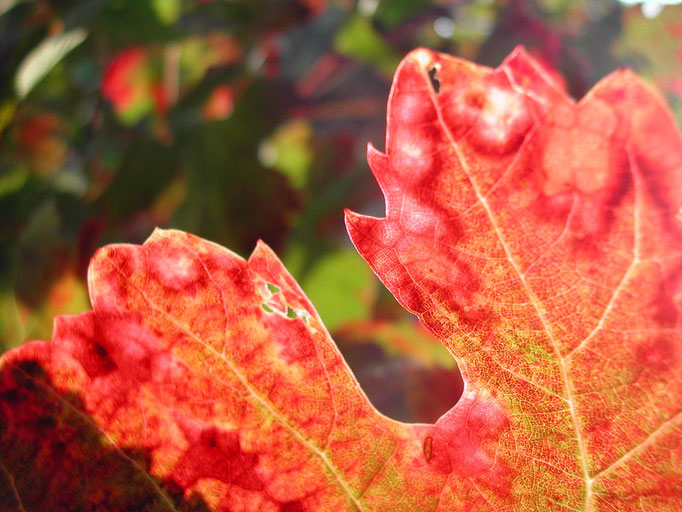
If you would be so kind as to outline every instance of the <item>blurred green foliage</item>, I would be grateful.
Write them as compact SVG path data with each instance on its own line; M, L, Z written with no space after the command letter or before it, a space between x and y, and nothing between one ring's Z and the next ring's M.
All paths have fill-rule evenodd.
M443 411L408 406L419 402L418 391L442 383L455 388L451 357L396 304L349 245L343 225L343 207L382 216L384 202L364 160L367 141L382 146L386 102L392 74L401 57L416 46L428 46L495 67L518 43L564 75L567 89L579 98L604 74L628 64L657 84L682 116L682 6L666 7L655 20L644 17L639 7L626 7L610 0L478 0L470 1L354 0L150 0L0 0L0 353L29 339L50 339L53 316L87 310L86 263L97 247L114 242L141 243L156 226L184 229L247 255L260 237L273 247L303 286L350 361L368 393L405 386L402 377L408 371L411 393L406 399L385 398L387 411L403 419L431 420ZM377 368L383 368L390 382L376 383Z

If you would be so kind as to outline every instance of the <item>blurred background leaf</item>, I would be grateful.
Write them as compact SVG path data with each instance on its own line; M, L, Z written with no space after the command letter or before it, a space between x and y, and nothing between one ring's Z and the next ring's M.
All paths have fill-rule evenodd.
M385 136L385 112L392 74L401 57L416 46L427 46L495 67L518 43L559 73L569 92L580 98L602 75L628 64L660 87L682 120L682 6L653 1L620 3L615 0L256 0L87 0L0 0L0 353L30 339L50 338L54 315L75 313L88 308L85 279L88 261L97 247L112 242L142 243L155 226L187 230L248 255L259 238L271 245L306 290L373 403L388 416L407 421L433 421L454 404L462 390L461 378L450 354L393 300L350 245L343 224L343 207L383 216L384 201L366 165L366 144L370 141L380 148Z
M23 99L37 83L63 58L76 47L86 39L88 33L82 29L72 29L47 38L26 56L20 65L15 76L15 86L18 96Z

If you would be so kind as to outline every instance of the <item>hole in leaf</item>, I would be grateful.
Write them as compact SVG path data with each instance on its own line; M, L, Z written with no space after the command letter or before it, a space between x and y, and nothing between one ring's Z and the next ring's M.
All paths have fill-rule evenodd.
M417 323L416 318L403 309L388 290L381 284L357 253L348 251L328 255L316 264L302 282L305 290L365 393L376 409L385 415L399 421L411 423L433 423L456 404L462 392L463 382L453 357L442 343ZM307 312L299 310L298 314L305 321Z
M346 337L336 336L337 343L363 390L377 410L390 418L407 423L434 423L457 403L463 391L463 380L456 365L444 366L434 362L429 363L413 356L390 353L372 339L348 341ZM440 345L446 357L453 358L444 347ZM433 347L429 347L429 351L440 352L435 343Z
M434 64L429 68L428 73L429 78L432 86L437 95L440 91L441 81L438 75L440 68L440 64Z
M272 294L276 294L280 292L281 290L279 287L273 284L269 283L267 283L267 287L268 291Z
M405 312L386 288L380 286L373 306L372 317L366 320L344 323L334 330L333 337L365 393L376 409L392 419L408 423L434 423L457 403L463 391L464 384L455 360L444 344L419 324L413 316Z
M262 303L261 306L264 311L268 313L273 313L274 311L271 307L264 303Z
M287 317L291 319L296 318L298 316L295 310L290 306L288 306L287 309Z

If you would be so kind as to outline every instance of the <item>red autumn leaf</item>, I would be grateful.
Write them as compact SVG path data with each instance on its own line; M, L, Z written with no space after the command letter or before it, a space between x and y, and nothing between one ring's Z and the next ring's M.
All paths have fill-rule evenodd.
M102 95L110 101L120 119L126 123L133 124L139 121L152 110L159 114L166 114L170 106L170 101L158 75L158 71L154 70L154 54L146 48L136 46L124 50L115 55L108 64L104 73L102 81Z
M140 101L146 101L149 94L149 78L145 73L145 68L148 64L148 53L143 47L132 47L118 53L107 65L102 82L102 94L114 104L117 110L124 111Z
M424 50L411 53L398 70L389 102L386 154L369 147L369 163L385 195L387 215L383 220L347 213L347 227L356 247L395 297L443 341L458 360L466 385L464 400L439 422L444 423L470 400L490 409L479 426L482 445L475 459L465 456L468 478L452 484L453 510L466 509L477 494L494 510L677 510L682 509L680 337L682 330L682 139L662 98L627 70L606 77L576 104L534 60L518 49L495 71Z
M17 156L28 163L31 170L42 176L50 176L63 165L68 155L68 149L63 139L63 134L65 130L63 121L56 114L49 112L42 112L37 114L24 116L19 119L16 125L16 142Z
M353 242L398 300L439 336L457 358L467 386L459 403L434 425L405 425L381 416L369 404L308 300L271 251L261 243L247 261L218 246L183 233L157 231L143 246L113 245L96 253L88 275L93 312L58 318L52 342L32 342L0 358L0 501L11 510L432 511L679 510L682 505L679 336L682 289L682 193L682 141L662 100L629 72L615 72L576 105L520 50L495 71L424 50L410 53L398 70L390 100L386 156L370 148L369 161L388 200L385 220L347 214Z
M202 108L202 114L205 120L221 120L229 118L234 109L234 92L232 87L226 85L222 85L215 88Z

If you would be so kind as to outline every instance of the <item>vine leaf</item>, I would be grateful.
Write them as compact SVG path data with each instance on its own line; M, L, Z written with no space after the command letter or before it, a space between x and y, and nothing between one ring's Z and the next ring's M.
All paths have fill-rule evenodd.
M370 405L307 298L270 249L260 242L247 261L224 248L183 232L157 230L143 246L111 245L96 253L88 270L92 312L57 318L52 341L27 343L0 358L0 501L12 510L404 511L641 510L672 511L682 507L680 338L682 295L682 140L663 101L629 71L619 71L602 80L581 102L573 102L542 67L519 48L495 71L423 49L409 53L398 69L389 102L386 154L369 148L369 163L386 197L387 217L380 219L347 212L347 226L355 246L396 298L446 344L460 365L466 386L460 402L434 424L403 424L382 416Z

